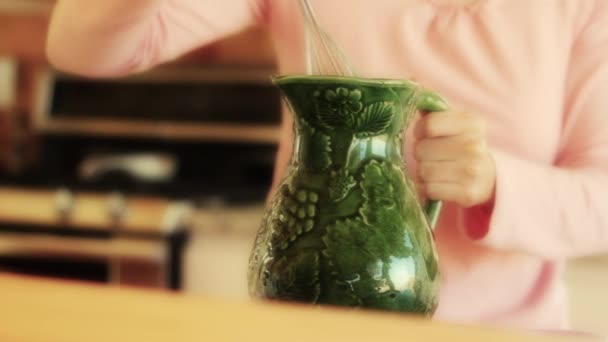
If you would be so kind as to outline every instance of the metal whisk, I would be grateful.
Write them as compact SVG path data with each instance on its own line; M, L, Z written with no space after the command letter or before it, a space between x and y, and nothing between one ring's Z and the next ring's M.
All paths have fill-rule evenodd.
M313 75L350 76L356 76L356 71L341 49L336 43L319 25L312 7L308 0L299 0L300 7L306 22L306 44L307 74Z

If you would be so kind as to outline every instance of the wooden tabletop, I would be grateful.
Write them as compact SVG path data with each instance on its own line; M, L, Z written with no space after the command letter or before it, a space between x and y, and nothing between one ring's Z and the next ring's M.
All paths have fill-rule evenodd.
M482 341L486 342L515 341L578 341L582 339L570 337L561 337L452 325L398 315L348 311L324 308L299 307L247 302L231 302L213 299L145 290L123 289L87 284L54 281L4 274L0 274L0 341L36 342L41 341L59 342L134 341L157 342L178 341L263 341L267 342L366 341L388 342L393 341Z

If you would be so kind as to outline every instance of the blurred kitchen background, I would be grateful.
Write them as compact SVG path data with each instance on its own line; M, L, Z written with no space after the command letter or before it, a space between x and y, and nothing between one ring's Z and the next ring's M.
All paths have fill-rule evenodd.
M272 47L264 32L253 30L243 32L194 52L175 62L144 74L124 79L96 80L84 79L58 73L47 64L44 52L44 40L52 0L0 0L0 270L58 278L75 279L125 286L166 288L178 291L231 298L247 297L245 271L253 237L261 218L265 197L271 181L280 120L280 97L268 80L275 70ZM608 311L608 256L572 261L567 273L572 303L572 318L577 329L607 333L605 315Z

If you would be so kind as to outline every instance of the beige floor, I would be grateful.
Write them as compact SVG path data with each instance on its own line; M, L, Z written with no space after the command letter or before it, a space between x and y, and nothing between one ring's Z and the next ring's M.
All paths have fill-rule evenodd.
M247 298L246 280L245 276L248 256L253 238L259 222L259 208L245 208L231 213L219 212L201 214L199 228L193 239L186 256L186 276L185 283L187 292L229 298ZM565 278L569 285L571 305L571 318L575 329L608 336L608 257L577 261L570 264Z

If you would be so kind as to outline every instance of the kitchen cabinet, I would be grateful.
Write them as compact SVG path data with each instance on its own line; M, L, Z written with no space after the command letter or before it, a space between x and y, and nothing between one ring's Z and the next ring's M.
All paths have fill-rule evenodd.
M184 203L158 198L135 196L125 199L118 196L105 196L101 194L81 193L70 195L65 193L0 186L0 268L21 272L100 281L117 285L157 286L178 290L182 288L182 255L189 238L189 220L191 208Z

